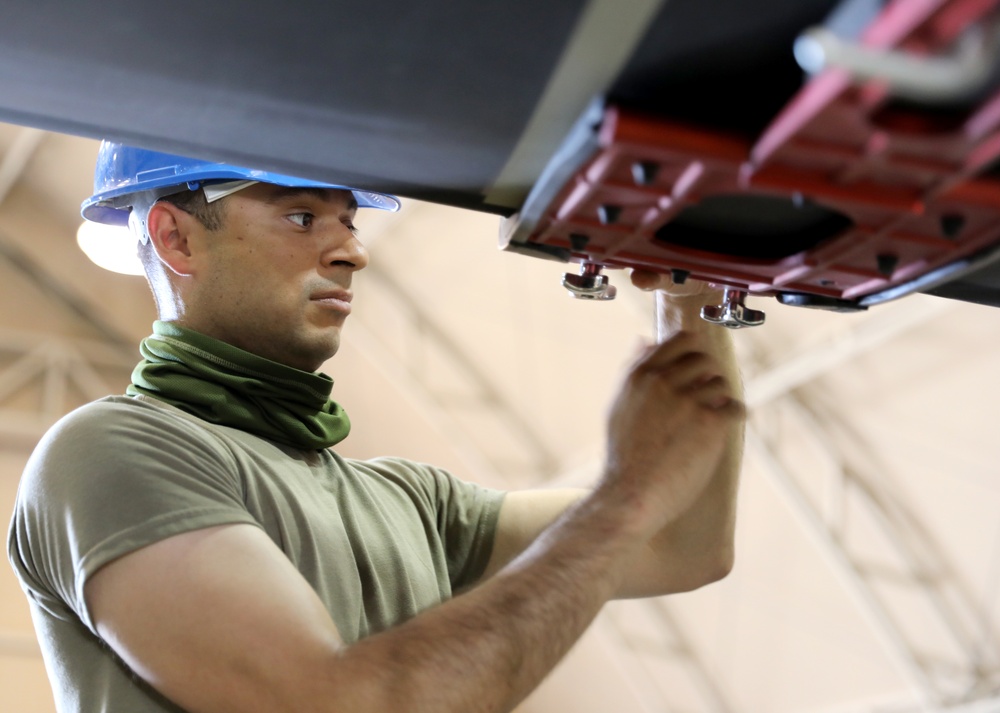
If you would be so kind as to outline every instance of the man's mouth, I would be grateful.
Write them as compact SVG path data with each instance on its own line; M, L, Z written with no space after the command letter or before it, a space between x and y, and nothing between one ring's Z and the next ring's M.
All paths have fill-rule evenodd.
M320 305L346 314L350 314L351 308L350 303L353 297L352 292L345 290L331 290L315 293L311 295L310 300Z

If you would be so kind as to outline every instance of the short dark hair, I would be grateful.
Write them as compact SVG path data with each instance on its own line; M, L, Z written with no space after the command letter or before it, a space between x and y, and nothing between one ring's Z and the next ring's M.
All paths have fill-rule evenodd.
M174 194L164 196L163 199L195 217L206 229L213 231L222 228L224 217L221 202L208 203L203 192L200 188L194 191L187 190Z
M161 199L168 202L194 217L208 230L213 231L223 228L224 220L224 213L221 201L208 203L203 192L200 188L194 191L188 190L165 196ZM153 268L160 263L148 235L146 240L140 241L137 252L139 258L143 265L147 275L151 275Z

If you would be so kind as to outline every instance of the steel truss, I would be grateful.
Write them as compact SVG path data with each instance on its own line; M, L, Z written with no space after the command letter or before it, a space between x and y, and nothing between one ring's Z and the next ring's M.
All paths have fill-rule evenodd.
M934 318L945 316L956 305L944 300L913 298L881 309L851 329L821 341L759 374L747 384L747 402L752 410L747 442L749 455L780 494L856 604L915 696L917 711L972 710L979 703L996 702L1000 692L1000 643L990 626L985 604L977 602L915 513L907 507L903 492L886 478L866 439L812 392L807 396L801 388L828 370ZM812 445L813 462L793 461L781 452L781 443L805 441ZM856 547L861 532L878 538L878 563L870 561ZM780 420L781 429L769 435L766 427ZM863 543L868 553L875 544L869 539Z
M806 532L817 542L824 559L844 585L915 696L916 704L878 708L885 711L986 711L1000 702L1000 645L984 605L977 602L914 512L906 508L904 495L884 477L864 438L802 389L834 367L952 310L954 302L916 298L880 309L852 327L831 335L761 371L747 383L747 401L751 409L747 452L781 494ZM667 599L654 601L624 603L633 609L656 606L663 617L660 644L654 644L647 630L638 638L622 629L617 637L633 650L656 650L675 663L682 660L703 694L700 710L733 711L697 650L685 642ZM808 438L824 459L823 468L812 462L788 462L778 443ZM878 533L882 541L877 565L851 549L860 528ZM779 413L790 423L776 437L763 435ZM661 698L656 710L673 710L670 694L659 687ZM833 473L828 484L814 482L821 472Z
M557 461L549 446L540 438L532 423L511 404L488 376L474 361L421 307L421 302L374 264L366 269L365 279L379 285L379 291L366 296L368 307L364 313L381 315L378 325L370 325L363 313L352 318L351 339L375 365L420 406L421 412L449 438L458 441L463 457L477 475L493 483L502 483L509 487L528 487L549 481L556 469ZM393 315L391 326L384 321L387 315Z
M728 699L725 691L682 627L664 598L649 599L614 603L607 607L600 620L610 638L615 639L636 665L622 667L647 710L662 713L734 713L737 709Z
M858 607L915 696L918 711L940 711L1000 695L1000 644L995 633L982 625L989 620L986 610L974 597L915 513L907 507L902 493L888 482L866 442L833 412L816 401L793 395L774 405L782 417L774 435L765 436L758 425L751 425L747 437L748 453L787 503ZM808 443L819 462L788 464L778 442ZM826 483L816 483L818 474L826 474Z
M1000 644L982 603L977 602L915 513L906 506L905 494L886 477L867 441L812 390L807 397L801 388L829 369L933 318L945 317L955 304L944 300L912 298L880 310L846 332L824 340L761 373L747 384L747 403L753 409L747 440L749 455L781 495L856 604L915 696L917 710L938 711L993 700L1000 694ZM781 443L809 443L811 460L791 462ZM856 550L862 532L866 555ZM781 428L770 434L767 428L777 422ZM878 563L869 560L877 551Z
M46 135L43 131L37 129L24 127L20 130L0 162L0 203L2 203L21 177Z
M137 359L119 349L95 340L75 339L0 328L0 436L13 445L32 448L50 426L63 415L88 402L123 390Z

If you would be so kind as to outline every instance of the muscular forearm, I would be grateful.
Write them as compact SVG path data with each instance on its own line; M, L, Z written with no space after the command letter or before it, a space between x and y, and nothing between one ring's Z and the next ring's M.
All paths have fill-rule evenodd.
M706 486L687 511L656 533L633 561L615 596L621 598L659 595L691 590L720 579L732 567L736 498L742 451L743 419L720 421L721 434L714 434L722 444L721 455ZM536 538L541 531L565 510L588 496L588 491L581 489L552 490L509 493L501 515L501 530L506 536L498 539L486 575L491 576ZM704 294L668 302L658 294L658 330L661 341L680 331L698 334L707 351L713 355L736 397L741 393L729 330L700 320L700 306L722 295ZM668 435L671 427L660 421L657 428Z
M507 711L524 698L565 654L620 585L626 565L650 535L642 530L643 516L634 508L608 502L608 494L599 492L579 503L543 533L528 549L481 586L428 612L393 630L358 643L343 654L338 670L355 683L356 698L338 700L347 711Z
M741 440L742 406L730 401L733 391L728 382L736 378L729 335L720 330L674 339L673 356L649 359L630 376L629 397L613 406L605 476L598 488L575 503L522 552L476 589L419 616L396 629L360 642L344 654L345 672L381 672L356 690L365 698L352 701L351 710L505 711L514 708L545 676L583 632L606 601L636 589L637 562L656 562L657 547L671 553L676 583L688 575L683 566L697 560L705 573L724 564L726 547L731 548L735 492ZM702 382L693 374L671 377L674 369L687 373L685 354L700 349L714 358L705 373L718 375L728 384L705 397L697 407L678 398ZM682 312L672 311L663 316L688 333L701 328L689 318L699 307L685 304ZM674 391L660 391L668 383ZM704 455L723 453L720 459Z
M659 593L688 589L717 579L726 574L732 566L737 488L742 462L744 425L741 420L725 424L724 451L708 485L689 510L661 530L650 543L652 557L661 560L671 560L670 581ZM727 379L739 394L741 382L730 331L700 319L700 306L720 301L722 294L714 291L683 297L671 297L658 292L656 302L658 339L663 340L681 330L701 333L708 352L717 357ZM627 596L658 593L640 588L622 592Z

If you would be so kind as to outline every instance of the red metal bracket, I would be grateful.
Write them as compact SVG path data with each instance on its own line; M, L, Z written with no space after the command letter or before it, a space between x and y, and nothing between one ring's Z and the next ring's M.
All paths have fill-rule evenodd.
M564 184L533 225L526 242L568 255L570 260L614 267L685 270L696 278L758 293L801 292L852 302L888 290L1000 244L1000 91L972 104L957 116L894 103L884 82L873 80L857 82L840 69L822 71L806 84L755 143L608 107L597 138L597 150ZM815 206L830 214L829 234L789 254L771 255L767 235L761 234L735 249L711 249L688 240L673 240L668 225L685 223L684 216L707 200L735 196L782 199L789 205ZM987 17L997 4L995 0L902 0L892 4L866 29L860 44L875 48L896 48L919 54L943 53L961 32Z

